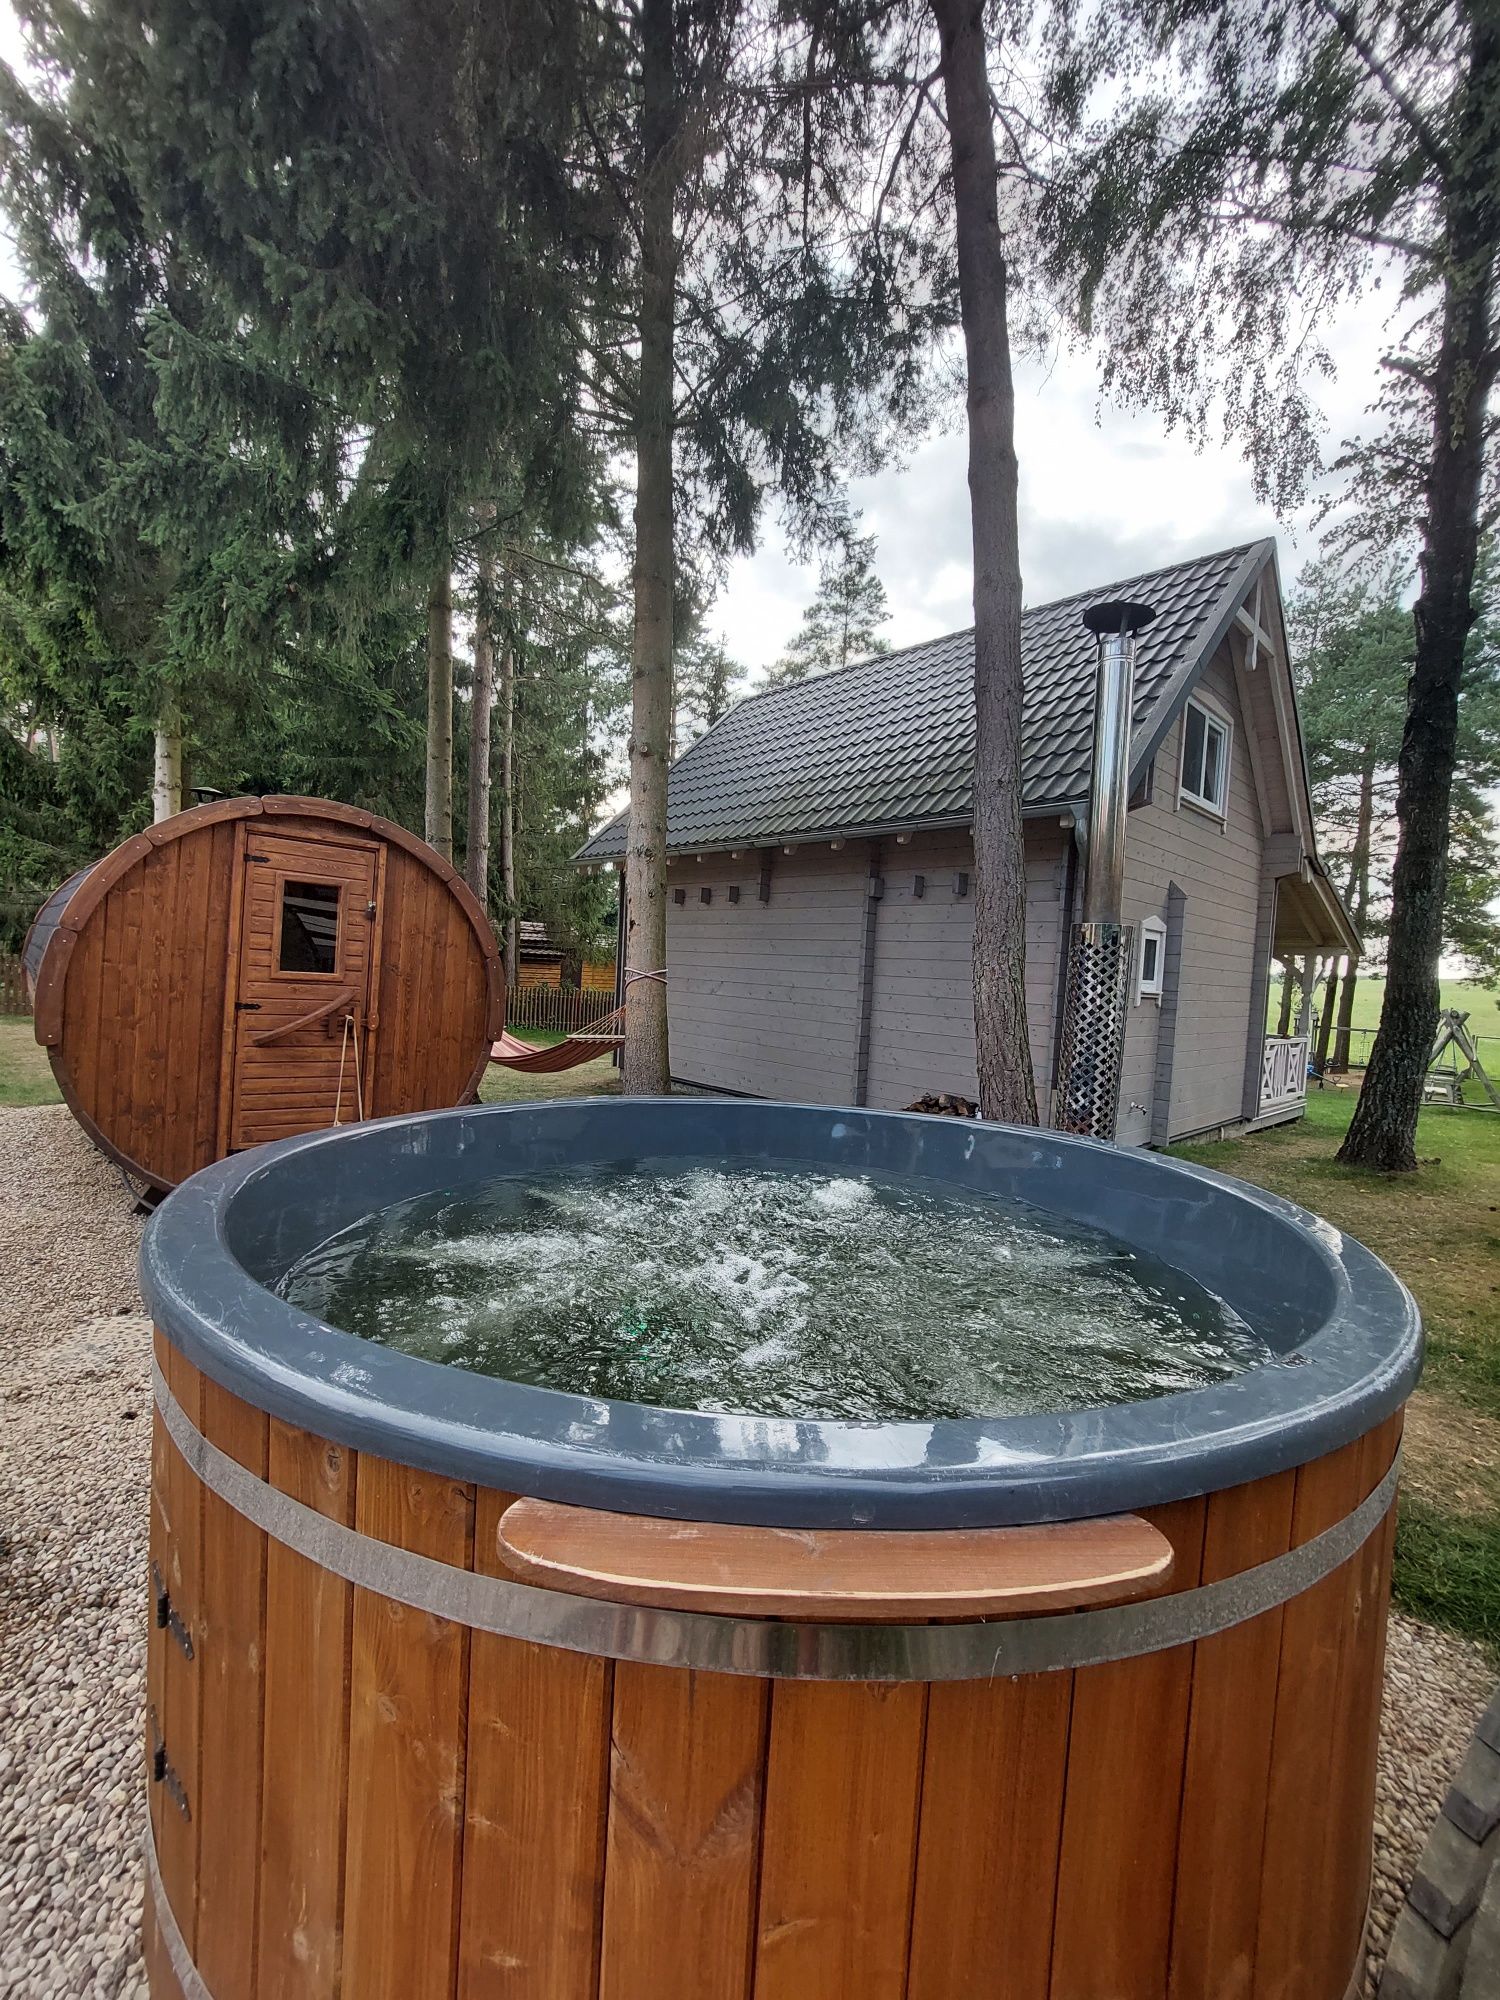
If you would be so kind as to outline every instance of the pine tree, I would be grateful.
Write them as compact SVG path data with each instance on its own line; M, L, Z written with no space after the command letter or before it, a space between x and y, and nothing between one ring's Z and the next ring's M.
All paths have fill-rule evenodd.
M856 660L890 650L881 630L890 617L885 590L875 570L876 537L854 535L851 525L821 564L817 594L804 611L801 623L782 658L767 672L770 685L798 681L843 667Z
M1412 660L1412 624L1394 577L1372 584L1325 564L1312 569L1288 607L1299 704L1320 847L1370 955L1380 956L1389 925L1399 760ZM1466 959L1472 974L1485 979L1500 970L1500 918L1488 907L1500 891L1500 845L1487 795L1500 777L1500 657L1493 642L1492 563L1487 550L1478 577L1479 618L1473 630L1459 703L1453 820L1442 927L1443 950ZM1319 1049L1347 1067L1357 967L1352 961L1343 975L1327 974Z
M1055 269L1081 326L1101 339L1109 387L1201 432L1221 416L1250 444L1263 492L1287 505L1303 492L1319 458L1309 377L1325 364L1316 329L1336 305L1391 279L1402 307L1383 365L1390 388L1384 434L1359 457L1382 504L1355 509L1349 530L1384 562L1392 516L1419 539L1421 586L1413 608L1413 674L1400 756L1388 974L1381 1025L1340 1159L1381 1170L1413 1170L1416 1123L1435 1025L1459 708L1480 535L1496 482L1492 401L1500 368L1500 175L1500 20L1489 0L1447 0L1414 12L1389 0L1205 0L1135 0L1112 11L1107 34L1093 8L1071 8L1072 49L1059 66L1056 102L1076 104L1097 88L1103 137L1081 168L1055 186L1043 211Z
M746 690L746 669L730 656L722 640L710 639L695 628L675 647L675 670L673 748L674 759L722 718Z
M639 8L600 17L598 57L585 68L593 180L617 227L591 318L596 335L593 399L604 423L635 461L633 652L625 939L628 1004L623 1079L626 1090L668 1089L665 879L667 778L673 719L674 608L697 562L752 547L765 495L773 490L801 524L825 522L849 459L868 469L899 430L925 415L930 337L952 319L952 297L925 221L876 217L871 187L868 62L831 12L809 25L790 12L693 0L642 0Z

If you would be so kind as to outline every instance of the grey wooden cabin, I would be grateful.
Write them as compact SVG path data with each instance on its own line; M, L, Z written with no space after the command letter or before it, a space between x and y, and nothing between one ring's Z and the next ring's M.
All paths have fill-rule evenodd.
M668 898L669 1011L673 1075L681 1081L738 1094L900 1108L929 1093L976 1094L971 991L972 632L963 632L744 700L683 755L670 775ZM1095 649L1080 617L1090 603L1130 597L1156 606L1137 655L1124 918L1136 928L1136 955L1116 1129L1121 1143L1152 1143L1299 1116L1305 1103L1307 1038L1264 1033L1272 959L1358 950L1358 939L1318 859L1272 539L1169 566L1024 613L1026 701L1024 787L1028 881L1027 992L1039 1107L1050 1115L1067 941L1082 883L1076 832L1089 785ZM580 851L581 864L617 863L625 848L619 819Z

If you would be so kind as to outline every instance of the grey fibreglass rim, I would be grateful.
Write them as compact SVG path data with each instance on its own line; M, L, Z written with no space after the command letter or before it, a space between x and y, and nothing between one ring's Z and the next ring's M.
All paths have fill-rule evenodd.
M1375 1489L1349 1515L1299 1547L1227 1579L1133 1604L1064 1614L938 1624L795 1623L611 1603L466 1571L362 1534L305 1506L230 1458L197 1429L153 1364L156 1406L176 1447L202 1484L259 1529L346 1582L471 1629L610 1659L774 1679L893 1682L947 1682L1063 1670L1137 1657L1215 1635L1300 1595L1357 1553L1384 1518L1397 1491L1399 1455Z

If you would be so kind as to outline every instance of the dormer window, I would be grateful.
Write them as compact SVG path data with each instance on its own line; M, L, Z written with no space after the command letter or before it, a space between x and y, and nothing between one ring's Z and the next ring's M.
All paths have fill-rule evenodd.
M1221 817L1225 816L1227 806L1230 729L1228 722L1196 700L1189 700L1184 711L1182 763L1179 793L1181 799Z

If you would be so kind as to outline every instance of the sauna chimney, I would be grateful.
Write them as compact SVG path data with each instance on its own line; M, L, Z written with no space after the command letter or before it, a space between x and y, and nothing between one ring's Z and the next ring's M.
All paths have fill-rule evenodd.
M1082 838L1084 877L1081 917L1071 932L1059 1062L1055 1124L1063 1130L1105 1140L1114 1139L1134 944L1133 928L1122 923L1122 911L1136 635L1155 615L1153 606L1127 601L1113 601L1089 607L1082 621L1097 640L1097 656L1090 795Z

